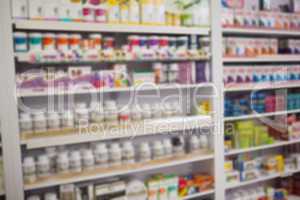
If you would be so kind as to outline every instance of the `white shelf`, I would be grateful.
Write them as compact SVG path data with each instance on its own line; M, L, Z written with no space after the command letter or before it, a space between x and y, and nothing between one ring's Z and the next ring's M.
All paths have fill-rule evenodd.
M195 194L191 195L181 198L181 200L188 200L202 197L214 194L215 192L214 190L210 190L208 191L202 192Z
M250 185L257 183L264 182L274 179L279 178L281 175L278 173L276 173L276 174L263 177L261 177L261 178L249 181L234 183L236 184L227 184L226 189L228 190L238 188L245 186Z
M137 63L154 62L174 62L195 61L207 61L211 58L210 57L209 55L205 56L201 56L188 58L164 58L140 59L128 59L102 60L103 59L95 60L87 60L69 61L65 60L59 61L39 61L33 62L29 53L25 52L26 53L15 53L15 57L18 63L25 63L35 65L59 65L86 64L90 64L111 63L128 63L133 62Z
M192 156L192 158L184 159L181 160L175 159L171 162L159 164L151 165L144 165L143 167L139 168L126 167L126 166L122 167L122 169L114 170L109 170L112 172L104 173L97 173L99 172L91 173L86 173L83 175L80 173L76 175L70 176L65 177L67 176L62 175L62 177L58 177L52 176L47 180L43 180L43 181L28 185L25 184L25 191L46 188L55 186L60 185L68 184L94 180L100 179L117 176L123 175L127 175L137 173L161 169L175 166L187 164L195 162L206 161L212 160L215 157L212 155L205 155L207 156L201 155L203 156Z
M277 173L270 175L266 176L262 176L259 178L254 180L242 182L240 182L232 184L227 184L226 189L227 190L235 189L238 188L246 186L251 185L258 183L260 183L272 180L278 178L291 176L296 173L299 173L300 171L300 170L292 170L294 171L290 171L282 173Z
M15 20L14 23L16 29L21 30L34 30L57 31L65 31L88 32L103 32L126 33L139 33L154 34L189 35L209 35L210 31L209 28L201 27L184 27L162 26L154 26L148 25L150 26L140 25L130 25L108 24L95 23L75 22L49 21L38 20Z
M300 111L300 109L296 109L298 110L282 111L266 113L259 113L247 115L234 117L225 117L224 120L226 122L231 121L244 120L258 118L269 117L281 115L286 115L290 114L299 113Z
M270 145L264 145L256 147L255 147L244 149L231 150L225 153L225 156L229 156L236 155L240 154L253 152L263 150L275 148L279 147L286 146L294 144L300 143L300 139L298 140L284 141L280 141Z
M269 63L282 62L286 63L293 62L300 62L300 56L298 55L276 55L272 56L268 56L252 57L227 57L223 58L223 63L251 63L255 62L262 63Z
M27 149L34 149L54 146L75 144L109 140L125 138L130 138L142 136L147 136L161 134L169 134L173 132L180 131L191 130L206 127L212 126L212 120L210 116L195 116L191 117L177 117L164 119L146 120L143 122L135 124L131 127L127 128L115 128L111 131L110 129L93 133L81 133L75 132L74 134L70 134L63 136L51 136L46 133L44 135L48 136L40 136L35 138L27 139L22 140L22 144L26 145Z
M273 29L255 28L223 28L223 33L225 34L229 34L248 35L258 35L267 36L269 37L270 35L277 36L300 36L300 31L294 30L279 30Z
M300 200L300 196L289 195L288 198L288 200Z
M239 87L235 86L229 87L231 86L226 86L224 90L224 92L237 92L250 91L267 90L275 89L292 88L300 88L300 81L292 81L290 82L275 83L259 84L241 84L243 85Z
M19 98L24 97L40 97L44 96L61 95L76 95L85 94L106 93L128 92L156 91L157 90L161 91L162 90L179 90L181 93L181 90L186 89L198 89L203 88L214 87L212 83L200 83L198 84L176 84L156 85L146 84L143 86L128 87L120 88L101 88L97 89L93 88L87 89L78 89L78 88L66 90L60 90L55 88L43 89L35 91L30 90L26 91L25 90L19 91L17 91L17 95Z

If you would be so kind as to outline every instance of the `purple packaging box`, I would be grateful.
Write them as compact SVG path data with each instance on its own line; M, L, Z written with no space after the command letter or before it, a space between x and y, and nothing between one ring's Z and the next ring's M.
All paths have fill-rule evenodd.
M17 84L19 88L24 89L37 89L46 88L47 86L47 82L45 79L45 72L42 70L32 70L18 75L18 79L20 79L16 81L20 83Z
M192 63L188 62L189 63L180 63L179 65L178 80L180 84L189 84L193 83L192 72Z
M210 72L209 65L205 63L197 63L196 66L196 83L202 83L209 82L210 80Z

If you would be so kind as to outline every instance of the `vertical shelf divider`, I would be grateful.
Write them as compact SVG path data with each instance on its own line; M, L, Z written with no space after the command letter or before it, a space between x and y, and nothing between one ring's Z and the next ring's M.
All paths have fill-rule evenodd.
M22 167L21 154L20 139L19 135L18 118L17 100L16 96L15 69L13 47L13 40L12 42L13 35L11 15L11 0L0 0L0 42L1 46L0 51L1 66L0 79L0 83L1 87L0 92L0 109L2 140L3 158L4 170L5 194L7 200L24 200Z
M214 165L215 187L215 200L225 200L225 176L223 168L224 168L224 137L223 114L223 95L224 97L223 88L223 72L222 65L223 67L222 56L222 38L221 15L221 0L211 0L211 31L212 45L211 43L212 51L212 77L216 92L213 105L215 114L213 119L215 124L214 141L214 150L215 156Z

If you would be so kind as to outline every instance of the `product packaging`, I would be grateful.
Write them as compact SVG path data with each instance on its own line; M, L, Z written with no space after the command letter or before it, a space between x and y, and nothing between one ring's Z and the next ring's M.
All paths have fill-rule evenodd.
M92 77L92 72L90 67L79 67L81 68L75 67L69 67L68 70L69 77L72 83L72 86L76 87L76 89L88 89L93 88L92 84L91 84L93 76Z
M247 20L245 15L244 14L244 10L235 10L234 21L234 25L238 27L244 27L248 25L246 22L246 20Z
M139 2L136 0L129 0L129 24L139 24L140 22L140 13Z
M260 2L260 6L261 10L276 11L287 12L291 11L291 4L290 0L279 0L281 1L275 0L261 0Z
M66 200L75 199L75 186L72 184L68 184L70 185L62 185L59 187L60 195L60 200Z
M225 27L233 27L234 25L234 10L230 9L223 9L222 12L222 26Z
M107 9L108 23L113 23L111 24L119 23L120 21L120 11L119 0L108 0L107 3ZM128 9L127 6L126 9Z
M153 24L154 12L154 0L141 0L140 3L140 11L141 19L141 23L145 25L149 25Z
M14 48L15 52L24 52L28 51L28 42L27 33L23 32L16 32L13 34L14 40Z
M101 23L106 23L107 21L107 9L105 3L100 1L98 4L98 5L95 6L95 21Z
M154 18L153 21L154 21L156 25L165 25L165 15L166 11L165 6L165 0L154 0L154 13L155 13L153 17Z
M83 11L82 4L81 0L62 0L65 1L64 7L66 14L63 14L69 18L70 18L70 20L78 22L83 20Z
M253 0L249 1L245 0L247 1L242 1L244 2L244 6L243 9L249 11L253 11L257 12L259 9L259 5L260 1L259 3L260 0ZM241 0L237 0L239 1Z
M129 4L126 2L121 2L120 5L120 22L124 24L128 24L129 22Z
M28 9L28 4L27 0L12 0L12 17L16 19L27 19L28 17L29 7Z
M30 19L39 20L44 19L44 13L45 13L44 9L45 9L44 5L44 1L40 0L30 0L29 2L28 0L29 10L29 17Z
M59 19L59 15L60 1L58 0L50 0L52 1L46 0L42 0L43 4L44 19L47 20L57 20Z
M260 174L258 170L251 170L247 171L241 172L240 177L241 175L240 180L243 181L248 181L255 180L259 178Z
M226 183L231 184L239 183L240 181L240 175L239 171L230 171L232 172L225 173Z
M293 0L292 3L292 11L295 13L299 13L300 11L300 1L298 0Z

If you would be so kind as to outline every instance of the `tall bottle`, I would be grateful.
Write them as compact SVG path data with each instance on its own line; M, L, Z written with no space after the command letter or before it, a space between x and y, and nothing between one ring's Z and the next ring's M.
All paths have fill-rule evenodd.
M154 24L154 19L153 21L154 15L157 13L154 13L154 0L140 0L140 8L141 20L142 24L146 25L150 25Z
M81 21L83 17L82 14L82 4L81 0L68 0L69 10L70 14L69 15L72 21Z
M193 10L194 24L196 26L209 26L210 24L210 5L209 0L201 0L200 3L199 3L195 5Z
M139 4L137 0L129 0L128 5L129 3L129 24L139 24L140 22L140 9Z
M103 0L99 0L97 6L96 4L95 13L95 21L101 23L106 23L107 21L107 9L106 5L107 6L105 2Z
M154 17L154 21L156 25L165 25L165 15L166 11L165 6L165 0L154 0L154 11L155 15L152 17Z
M120 22L120 4L119 0L107 0L107 13L108 23L117 24Z
M120 22L123 24L128 24L129 20L129 2L125 1L121 1L119 7L120 5Z
M96 3L97 5L96 1L92 0L84 0L82 4L83 20L87 22L95 22L95 13Z

